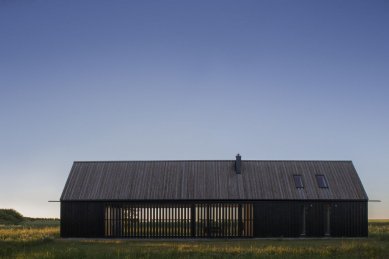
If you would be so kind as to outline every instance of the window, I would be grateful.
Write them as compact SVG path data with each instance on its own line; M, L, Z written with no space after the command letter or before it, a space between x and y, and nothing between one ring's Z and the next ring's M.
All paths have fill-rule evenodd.
M328 188L328 184L326 179L324 175L316 175L317 182L319 187L322 188Z
M300 175L294 175L293 178L294 176L295 187L298 188L304 188L303 182L302 180L302 176Z

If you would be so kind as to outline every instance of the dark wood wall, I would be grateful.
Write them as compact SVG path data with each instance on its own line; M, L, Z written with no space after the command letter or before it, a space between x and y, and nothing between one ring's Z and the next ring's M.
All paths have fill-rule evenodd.
M331 219L333 232L332 235L338 237L345 236L368 237L368 206L367 202L350 202L348 203L334 203L334 206L332 208Z
M61 202L61 237L104 237L104 203L100 202Z
M206 237L299 237L303 234L308 237L318 237L328 235L336 237L362 237L368 235L368 210L366 201L255 201L236 202L224 201L195 202L191 201L175 203L174 201L164 202L106 202L67 201L61 203L61 237L163 237L187 237L191 238ZM155 217L155 210L146 210L146 214L151 212L154 222L143 223L142 227L158 226L157 232L140 232L144 234L128 235L123 235L123 231L119 236L107 230L107 220L113 216L106 213L118 213L111 208L136 208L134 207L149 208L157 208L175 207L172 215L187 215L173 223L180 228L173 234L164 235L163 228L172 229L172 221L168 223ZM215 211L215 222L206 227L206 231L198 229L205 229L204 222L205 217L199 217L203 213L208 213L210 209ZM119 212L119 218L123 216L123 212ZM227 209L236 206L240 209ZM329 233L325 233L328 226ZM326 215L330 215L327 221ZM237 226L236 232L233 226ZM134 224L141 224L132 222Z
M296 201L258 201L254 203L254 237L298 237L302 236L313 237L325 236L327 234L334 237L363 237L368 235L368 213L367 202L343 201L333 201L329 202L315 201L308 202ZM303 213L305 213L305 231L303 230L304 218ZM326 217L328 208L329 210L329 221ZM327 224L329 224L329 231L326 233Z

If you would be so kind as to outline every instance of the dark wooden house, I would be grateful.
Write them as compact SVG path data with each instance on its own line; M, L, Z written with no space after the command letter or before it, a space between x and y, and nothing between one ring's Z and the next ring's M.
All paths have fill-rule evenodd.
M363 237L368 235L368 198L355 169L351 161L264 161L242 160L238 154L236 160L184 161L120 161L98 162L74 162L61 197L61 237L79 237L190 238L281 237L320 237L324 236L343 237Z

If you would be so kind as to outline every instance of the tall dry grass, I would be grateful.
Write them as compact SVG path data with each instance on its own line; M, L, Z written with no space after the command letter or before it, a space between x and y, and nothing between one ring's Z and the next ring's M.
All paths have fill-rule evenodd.
M98 240L87 239L81 240L65 240L59 239L59 226L43 226L43 224L32 226L0 226L0 258L108 258L112 257L119 258L234 258L342 258L389 258L389 221L370 221L369 226L369 238L355 239L297 239L287 240L283 239L275 240L263 239L251 240L198 240L166 241L102 239Z
M0 227L0 241L15 241L20 242L37 241L47 239L53 239L59 236L59 227L40 227L42 228L30 227L12 226L10 227Z

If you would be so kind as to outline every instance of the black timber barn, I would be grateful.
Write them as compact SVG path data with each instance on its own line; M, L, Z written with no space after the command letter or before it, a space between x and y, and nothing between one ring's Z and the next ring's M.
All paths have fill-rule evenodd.
M60 200L61 204L61 237L144 238L231 238L270 237L363 237L368 235L368 198L361 182L351 161L264 161L244 160L238 155L235 160L181 161L120 161L98 162L74 162Z

